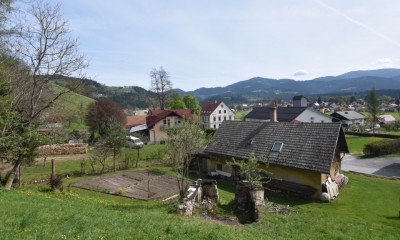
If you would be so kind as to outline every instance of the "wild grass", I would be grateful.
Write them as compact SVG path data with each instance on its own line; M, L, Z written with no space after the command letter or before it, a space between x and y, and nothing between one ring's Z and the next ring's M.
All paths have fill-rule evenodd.
M160 200L148 201L142 201L90 191L72 188L70 192L60 193L52 193L47 186L31 186L9 191L0 189L0 239L6 240L11 239L398 239L400 232L400 221L399 217L400 203L400 181L376 178L359 175L349 174L350 183L342 189L338 198L330 203L321 203L267 194L270 201L293 206L299 213L284 215L271 213L266 209L262 213L259 222L247 225L226 225L220 222L206 219L199 215L188 217L181 216L175 212L177 202L164 202ZM226 210L224 214L229 214L229 204L234 198L233 188L226 184L221 183L220 192L222 198L219 208Z

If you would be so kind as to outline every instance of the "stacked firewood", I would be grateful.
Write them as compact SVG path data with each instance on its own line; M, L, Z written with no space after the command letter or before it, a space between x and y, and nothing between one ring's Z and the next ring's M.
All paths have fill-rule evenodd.
M78 154L86 154L88 145L84 143L80 143L82 144L64 144L44 145L39 147L38 150L40 155L59 155Z

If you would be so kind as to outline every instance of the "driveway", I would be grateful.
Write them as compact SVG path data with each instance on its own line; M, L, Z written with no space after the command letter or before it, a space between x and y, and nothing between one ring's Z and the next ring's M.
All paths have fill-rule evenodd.
M345 171L351 171L369 174L388 177L395 177L400 178L400 157L387 157L367 158L363 159L352 156L347 154L342 161L341 169Z

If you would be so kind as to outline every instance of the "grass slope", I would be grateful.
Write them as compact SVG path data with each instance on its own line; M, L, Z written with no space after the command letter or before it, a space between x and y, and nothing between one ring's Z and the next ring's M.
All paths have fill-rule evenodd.
M282 215L265 212L258 223L247 225L231 226L204 219L200 216L186 217L175 214L176 203L164 203L159 200L155 201L141 201L89 191L72 188L69 193L50 193L47 186L25 187L17 190L7 191L0 189L0 239L183 239L337 239L398 239L400 232L400 220L398 216L400 208L400 181L375 178L360 175L348 174L350 182L341 192L338 199L329 203L317 203L289 198L275 197L270 197L271 201L288 204L297 209L299 213L288 215ZM220 209L229 209L226 204L234 198L233 188L226 188L221 184L220 189L221 199Z

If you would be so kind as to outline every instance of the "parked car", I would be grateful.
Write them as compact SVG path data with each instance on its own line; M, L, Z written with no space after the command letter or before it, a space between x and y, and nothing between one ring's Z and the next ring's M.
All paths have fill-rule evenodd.
M128 141L128 145L131 147L138 148L142 148L144 144L139 138L132 136L127 136Z

